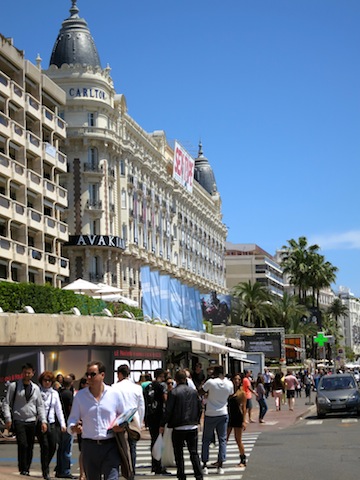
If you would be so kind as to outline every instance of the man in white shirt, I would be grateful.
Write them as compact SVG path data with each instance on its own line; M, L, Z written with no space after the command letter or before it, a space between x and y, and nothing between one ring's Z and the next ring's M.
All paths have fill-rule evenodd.
M207 394L207 401L204 422L204 426L201 457L203 464L203 475L208 474L207 463L209 459L209 447L213 437L214 430L216 430L219 442L218 459L216 463L218 474L224 474L223 463L226 458L226 442L228 418L228 397L234 393L233 383L224 376L223 366L218 365L214 367L213 378L208 379L201 388L201 393Z
M143 424L145 411L145 405L142 386L136 384L129 378L130 374L130 368L125 364L119 366L117 370L118 378L118 382L112 386L121 397L126 411L137 407L137 411L133 418L138 424L140 428ZM128 440L133 470L135 475L136 455L136 448L137 442L128 435Z
M125 410L122 398L114 389L104 383L105 367L100 361L92 361L87 366L87 370L84 376L88 379L88 386L79 391L74 399L68 422L68 432L72 434L82 434L82 451L84 468L87 480L97 480L101 477L105 480L118 480L119 474L120 456L114 433L122 431L123 427L114 426L112 432L109 428L117 417Z

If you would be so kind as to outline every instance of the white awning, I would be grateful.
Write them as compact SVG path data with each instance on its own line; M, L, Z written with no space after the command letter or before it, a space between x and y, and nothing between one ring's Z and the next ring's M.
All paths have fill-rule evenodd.
M220 353L228 353L234 358L241 360L246 360L246 352L218 343L201 338L194 335L177 332L169 329L168 332L168 336L172 338L177 338L183 340L200 343L206 345L208 345L220 350Z

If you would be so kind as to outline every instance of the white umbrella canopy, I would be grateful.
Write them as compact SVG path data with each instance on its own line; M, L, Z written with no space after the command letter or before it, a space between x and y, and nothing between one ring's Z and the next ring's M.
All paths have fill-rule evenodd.
M96 292L97 295L107 295L120 293L123 290L119 288L114 286L108 285L101 283L98 284L98 289Z
M83 279L80 278L62 288L64 289L62 290L70 290L75 292L76 293L86 293L87 295L91 295L98 291L99 289L98 285L94 283L87 281Z
M92 298L95 298L100 299L100 298L105 301L112 302L118 302L123 303L129 306L135 307L139 307L139 306L138 302L123 296L119 294L97 295Z

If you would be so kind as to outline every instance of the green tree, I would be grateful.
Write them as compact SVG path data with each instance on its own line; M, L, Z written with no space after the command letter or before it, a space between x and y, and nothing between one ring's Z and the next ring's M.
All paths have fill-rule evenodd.
M308 275L308 283L310 288L312 292L312 306L315 307L316 306L319 310L319 304L320 290L331 286L331 284L335 282L336 278L337 267L333 266L330 262L326 261L324 256L317 253L313 253L311 257L309 264Z
M298 242L294 239L288 240L288 244L282 247L283 252L281 265L283 268L284 273L288 275L290 283L295 287L294 294L297 288L298 299L299 297L299 303L306 305L307 292L309 288L309 266L314 255L319 249L318 245L309 246L306 237L299 237Z
M307 294L311 291L312 302L312 306L319 308L319 298L321 289L329 287L336 279L336 272L339 270L329 262L325 261L325 257L317 252L321 248L317 245L308 245L307 237L300 237L297 242L295 239L288 240L288 246L283 246L282 265L284 273L288 275L290 283L294 286L294 294L297 291L299 302L304 305L308 304Z
M338 322L339 317L348 315L349 311L348 306L344 305L340 298L335 298L332 303L328 309L327 313L331 316L330 317L334 319L337 331L339 327Z
M303 305L299 304L298 298L285 292L282 298L277 298L273 300L271 307L271 313L275 324L285 328L286 333L292 333L294 334L303 333L305 324L303 319L309 315L307 308Z
M271 306L272 296L266 287L258 282L252 284L250 280L249 282L242 282L233 288L233 296L238 300L239 310L239 316L244 325L259 328L264 327L268 327L271 320Z

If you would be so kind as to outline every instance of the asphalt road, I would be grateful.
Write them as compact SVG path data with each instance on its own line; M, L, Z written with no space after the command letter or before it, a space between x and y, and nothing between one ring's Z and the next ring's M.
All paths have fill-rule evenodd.
M264 431L258 439L251 455L251 459L242 480L264 480L270 478L278 480L357 480L360 475L360 448L359 444L360 430L360 420L355 416L338 415L328 417L319 421L315 415L309 415L293 426L282 430L268 432Z

